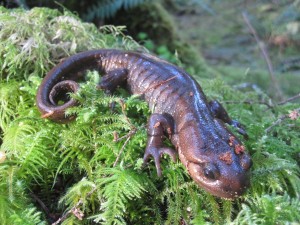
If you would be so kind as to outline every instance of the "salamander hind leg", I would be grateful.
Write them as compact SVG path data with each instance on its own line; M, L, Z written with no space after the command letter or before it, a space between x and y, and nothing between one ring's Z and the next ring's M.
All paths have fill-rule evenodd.
M154 160L158 176L161 176L162 172L161 170L160 159L163 154L167 154L171 157L174 162L176 161L176 152L172 148L164 147L164 146L163 142L166 135L169 139L173 133L173 123L167 115L161 114L156 114L156 113L151 115L149 120L148 123L148 130L147 128L148 135L148 141L144 156L144 164L148 161L151 156L155 159Z
M215 101L210 101L209 103L211 111L215 117L232 126L236 128L236 130L246 138L248 138L247 132L246 131L243 125L237 121L230 118L228 114L224 108L218 101L214 100Z
M120 86L126 81L128 73L127 69L114 69L116 70L111 70L106 72L106 74L102 77L100 82L97 86L98 89L102 89L110 93L111 93L119 86Z

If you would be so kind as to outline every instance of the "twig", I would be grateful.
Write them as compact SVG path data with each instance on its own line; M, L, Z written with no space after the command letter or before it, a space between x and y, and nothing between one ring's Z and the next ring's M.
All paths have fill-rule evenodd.
M270 59L266 47L265 49L265 44L260 40L255 29L253 27L246 13L247 12L242 12L243 18L254 37L259 47L266 62L268 69L270 77L272 81L273 86L276 92L277 97L280 99L282 98L282 92L280 88L279 87L278 82L275 76L273 67Z
M120 102L122 112L125 117L126 120L130 126L131 126L132 130L136 129L134 125L132 124L130 120L127 116L125 111L126 107L126 105L124 101L122 100L124 99L120 99L119 104Z
M30 195L40 206L49 218L54 219L53 215L51 213L48 208L38 196L31 192Z
M117 142L125 138L127 138L119 152L117 157L113 165L113 167L115 167L119 160L119 159L125 148L125 147L132 136L136 133L137 129L131 122L129 118L127 116L125 111L126 107L126 105L122 99L121 98L120 103L122 112L125 117L126 120L132 129L129 132L129 133L119 138L118 137L117 133L114 133L114 142Z
M231 104L240 104L240 103L245 104L249 104L250 105L255 104L259 104L266 105L269 109L270 107L270 109L274 107L268 103L264 101L256 101L246 100L244 101L224 101L224 103Z
M131 122L129 118L127 116L125 111L126 107L126 105L122 99L121 98L120 103L122 112L125 117L126 120L131 127L132 128L129 132L129 133L119 138L117 133L114 133L114 142L117 142L125 138L127 138L119 152L117 157L113 165L113 167L115 167L119 160L119 159L125 148L125 147L132 136L136 133L137 129Z
M124 150L126 145L127 145L128 142L135 132L130 133L129 131L130 136L129 134L121 149L120 150L118 155L113 165L114 168L116 166L118 162L120 157Z
M236 88L240 90L242 89L249 88L253 89L258 95L263 95L264 93L265 92L261 90L261 89L257 84L249 83L245 82L247 83L243 83L236 85L234 85L234 88Z
M286 119L289 118L294 120L298 118L300 115L300 108L296 108L298 109L294 109L290 114L287 114L281 115L272 125L265 129L266 134L267 133L269 133L273 127L274 127L282 122Z
M279 105L283 105L294 100L298 98L300 98L300 93L298 93L298 94L294 96L282 101L277 104Z
M114 138L114 140L112 141L117 142L126 138L129 136L131 137L132 135L136 133L137 129L135 128L134 128L131 130L125 135L119 138Z
M61 217L55 222L51 224L53 225L57 225L64 221L71 213L74 214L76 213L73 212L78 212L78 211L82 212L78 209L79 206L83 204L83 200L85 199L81 198L80 199L76 204L75 206L74 206ZM95 192L97 188L95 186L91 191L87 193L86 198L90 196ZM76 216L78 215L74 215Z

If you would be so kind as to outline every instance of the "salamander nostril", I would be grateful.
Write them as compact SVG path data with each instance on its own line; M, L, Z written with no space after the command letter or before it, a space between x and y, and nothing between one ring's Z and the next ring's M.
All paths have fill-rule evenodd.
M242 169L248 170L250 169L253 163L252 164L252 160L248 154L244 154L242 157L240 162L242 167L244 168Z
M211 163L207 163L203 169L203 173L205 177L211 180L217 180L220 175L218 168L213 164Z

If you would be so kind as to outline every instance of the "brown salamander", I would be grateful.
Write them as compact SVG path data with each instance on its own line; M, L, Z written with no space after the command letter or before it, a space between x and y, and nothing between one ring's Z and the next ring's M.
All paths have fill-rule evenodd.
M129 92L133 94L141 94L154 113L150 117L148 123L148 141L144 157L144 163L152 156L154 159L158 175L161 175L160 160L161 155L165 153L176 159L176 150L163 146L164 135L169 138L177 151L180 159L190 175L197 184L215 196L226 198L234 198L242 195L249 185L249 170L252 164L250 156L245 152L245 148L238 138L225 127L224 123L232 125L243 135L247 135L244 129L237 121L230 119L224 108L216 101L208 102L200 86L193 78L180 68L149 54L109 49L101 49L79 53L66 59L51 70L44 79L38 90L37 97L37 105L44 118L48 118L57 122L67 122L72 119L65 116L65 110L69 107L76 105L76 101L67 97L67 92L76 92L79 87L76 81L82 77L85 71L91 69L100 71L105 74L97 87L111 92L119 85L126 85ZM64 100L64 104L58 104L59 100Z

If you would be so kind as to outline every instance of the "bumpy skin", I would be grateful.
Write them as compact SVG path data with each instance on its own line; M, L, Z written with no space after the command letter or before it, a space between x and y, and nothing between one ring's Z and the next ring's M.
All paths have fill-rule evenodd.
M148 142L144 158L145 163L152 156L154 158L158 174L161 175L160 162L160 156L167 152L175 161L175 150L163 146L163 137L169 138L177 151L180 159L190 175L198 185L214 195L225 198L234 198L242 195L249 185L249 170L251 166L251 158L245 151L244 147L237 137L226 128L224 122L236 127L240 133L246 136L246 132L238 122L230 119L224 108L216 101L208 102L198 83L189 75L178 67L149 54L105 49L83 52L68 58L59 64L48 73L38 90L37 99L37 105L44 118L48 118L58 122L67 122L72 119L64 116L65 109L76 105L76 101L68 98L66 92L76 92L78 88L76 81L82 79L86 70L94 69L105 73L98 87L111 92L118 86L124 84L132 94L139 94L148 102L150 109L154 112L148 122ZM56 105L60 99L64 100L64 104Z

